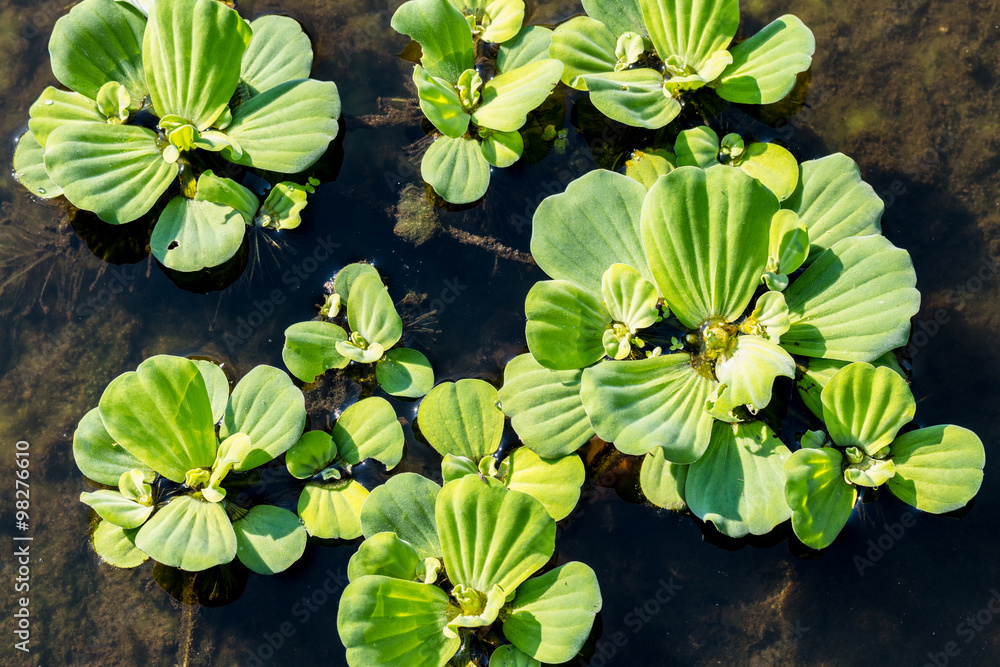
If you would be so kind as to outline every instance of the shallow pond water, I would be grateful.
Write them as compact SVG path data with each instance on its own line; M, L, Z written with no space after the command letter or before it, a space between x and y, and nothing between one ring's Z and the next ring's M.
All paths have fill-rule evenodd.
M225 607L191 607L176 602L155 583L151 565L123 572L101 564L85 540L90 511L76 499L88 486L72 463L71 432L111 379L153 354L205 355L227 363L237 377L261 362L279 366L284 328L311 316L327 281L343 264L372 260L387 279L394 298L407 298L411 345L426 352L440 380L479 376L499 384L505 363L524 349L524 295L543 274L514 251L528 251L531 212L540 200L613 155L581 129L583 112L567 114L565 142L537 162L497 172L484 202L463 211L417 211L438 220L444 230L417 246L394 233L398 215L424 200L411 149L424 133L401 99L411 98L410 65L395 57L407 42L387 27L398 1L248 0L238 5L245 16L284 12L304 24L317 50L313 77L337 81L344 104L343 158L337 179L320 186L296 232L251 238L249 269L224 291L198 295L177 288L149 258L119 265L102 262L78 235L63 202L37 203L10 178L0 180L0 446L3 508L0 539L11 545L14 442L30 442L32 506L31 654L11 648L14 566L3 557L3 665L346 665L336 630L337 602L355 544L311 544L300 564L275 577L250 576L242 596ZM817 45L805 106L790 120L774 109L760 116L772 129L733 109L724 117L730 128L784 140L800 161L839 151L852 156L885 202L884 234L913 256L923 300L909 348L919 424L955 423L977 431L987 448L986 480L972 507L962 517L922 515L885 495L863 505L833 546L818 556L797 545L786 526L763 540L734 542L693 520L641 504L626 466L606 467L597 451L580 507L559 530L557 560L582 560L597 570L605 604L581 665L983 665L1000 663L1000 617L991 610L1000 591L1000 473L993 461L1000 432L1000 277L1000 119L1000 8L995 0L899 0L891 1L751 0L740 3L748 34L784 12L796 13L815 32ZM52 79L45 48L54 22L73 3L62 0L0 0L1 162L10 165L13 141L26 124L28 106ZM351 389L326 380L307 393L310 417L319 426L352 398ZM552 24L581 11L577 2L531 3L531 21ZM433 459L407 428L408 457L400 469L431 473ZM396 402L400 414L412 420L416 404Z

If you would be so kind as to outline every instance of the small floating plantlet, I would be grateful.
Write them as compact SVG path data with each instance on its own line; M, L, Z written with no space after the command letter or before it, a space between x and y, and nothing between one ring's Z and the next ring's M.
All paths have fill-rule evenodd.
M402 428L391 405L384 398L370 397L357 402L346 409L336 422L331 433L320 431L307 431L286 453L286 468L294 478L307 481L298 499L298 512L309 534L324 539L355 539L361 535L360 512L369 492L353 476L353 468L369 458L379 461L391 470L402 459L404 443Z
M822 388L821 401L826 431L808 431L802 436L800 449L791 455L785 464L786 481L785 495L792 512L792 526L796 536L806 545L816 549L825 548L832 543L850 518L860 490L887 486L894 496L922 511L939 514L961 509L976 495L982 483L985 453L982 442L972 431L953 425L926 427L899 433L913 418L916 406L913 396L903 378L890 368L861 363L852 363L837 371Z
M486 381L475 379L463 379L439 384L423 399L418 410L417 423L423 436L442 457L442 475L445 483L469 475L481 476L499 480L505 487L526 493L540 501L555 521L561 520L570 514L579 500L581 486L585 479L585 469L579 456L571 451L544 458L528 447L517 447L498 463L500 446L505 420L497 390Z
M559 425L565 440L571 433L577 447L594 433L626 454L645 456L641 480L648 497L675 507L679 494L698 517L711 521L727 535L762 534L791 516L783 500L784 463L791 452L756 415L770 404L775 378L796 376L795 356L848 361L872 361L905 343L920 300L910 257L879 234L882 204L849 159L837 155L801 164L794 192L783 200L743 170L720 164L703 169L687 166L669 170L649 187L622 174L596 170L570 184L565 193L545 199L536 211L531 247L536 262L553 280L537 283L526 297L526 337L534 365L517 358L518 370L507 370L513 395L532 390L535 400L512 404L515 429L535 438ZM753 493L744 493L743 480L754 480Z
M563 82L579 90L588 90L594 106L611 119L632 126L653 129L664 127L679 115L687 92L710 86L726 101L745 104L770 104L785 98L794 87L797 75L809 68L816 43L810 30L795 15L783 15L743 42L732 44L740 23L738 0L691 0L680 3L667 0L583 0L587 15L573 18L554 29L549 55L564 63Z
M93 212L109 224L126 224L150 214L158 216L150 241L151 252L165 267L183 273L221 265L236 255L261 205L254 192L224 175L245 168L274 173L299 173L314 165L337 135L341 101L335 84L309 79L313 58L311 42L294 19L268 15L247 24L235 10L213 0L126 3L113 0L84 0L56 23L49 45L53 74L69 91L48 87L30 109L29 131L19 141L14 163L18 179L37 196L48 198L64 195L76 207ZM272 228L296 227L304 196L294 183L277 184L257 222ZM298 207L278 205L273 192L294 193ZM178 182L179 190L159 209L160 198Z
M522 0L466 3L446 0L410 0L399 7L392 19L392 28L421 44L422 56L413 73L422 111L440 133L425 153L421 165L422 178L445 200L454 204L472 203L483 197L489 186L491 167L506 168L518 161L524 149L524 141L519 131L525 124L529 113L541 105L559 82L563 68L560 62L548 57L550 30L539 27L522 27L524 8ZM495 73L476 65L477 49L482 42L501 43L494 63Z
M402 337L402 321L377 270L369 264L355 263L345 267L335 276L333 293L328 297L321 310L322 320L297 323L286 329L282 357L290 372L304 382L312 382L328 370L345 368L352 361L361 364L375 364L377 382L388 393L395 396L417 398L427 393L434 385L433 371L427 358L418 351L403 347L395 347ZM341 326L328 321L339 316L343 309L346 313L350 333Z
M348 565L349 584L341 597L337 625L351 667L375 665L407 667L441 667L477 637L493 647L490 665L564 663L577 655L589 635L602 600L595 572L585 564L572 561L538 575L554 553L556 525L539 500L505 487L498 479L467 475L441 486L418 475L403 472L372 492L362 509L361 522L366 539Z
M297 516L288 510L265 503L242 506L227 492L227 478L259 467L284 453L300 438L305 422L304 397L283 371L262 365L249 372L231 391L224 370L212 363L162 355L147 359L135 370L112 380L95 408L82 419L74 435L73 454L79 469L92 481L111 488L81 494L81 499L103 519L94 533L93 546L104 560L119 567L133 567L149 559L187 571L200 571L238 559L249 569L265 575L285 570L303 554L308 536Z

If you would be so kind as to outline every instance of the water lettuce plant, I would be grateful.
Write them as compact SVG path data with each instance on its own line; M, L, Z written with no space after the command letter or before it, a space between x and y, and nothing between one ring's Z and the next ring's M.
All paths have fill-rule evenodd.
M253 191L221 173L235 174L247 167L261 172L300 173L316 163L337 133L340 102L336 84L309 79L313 56L311 43L295 20L267 15L247 24L236 11L215 0L176 0L154 3L127 3L114 0L84 0L56 22L49 45L53 74L69 91L49 86L30 108L29 131L20 139L14 161L19 180L36 195L48 198L63 195L76 207L93 212L108 224L126 224L149 214L159 216L149 242L152 253L165 267L185 273L222 264L237 254L260 203ZM173 192L163 208L158 203L167 191Z
M913 418L916 405L912 394L903 378L890 368L861 363L852 363L837 371L822 388L821 401L826 431L808 431L801 439L801 448L790 456L785 464L785 497L792 511L792 527L797 537L808 546L819 549L830 545L846 524L855 506L859 489L886 487L899 499L923 511L938 514L963 508L975 495L982 484L985 452L982 442L972 431L953 425L926 427L899 433Z
M586 478L583 463L577 454L570 452L544 458L529 447L518 447L502 458L499 452L505 421L497 390L486 381L475 379L463 379L456 382L445 382L434 387L420 403L416 422L421 434L434 449L443 456L442 475L445 483L469 475L498 479L505 487L525 493L539 500L554 520L561 520L570 514L579 500L581 486Z
M534 409L514 408L539 433L563 420L567 434L583 439L591 430L626 454L645 456L643 482L652 498L662 494L655 481L677 486L676 474L687 474L683 492L693 512L733 536L764 533L789 515L783 503L784 461L790 452L766 425L752 419L769 404L776 377L794 377L797 357L869 362L904 344L919 303L912 261L879 234L883 205L847 157L835 155L801 164L795 192L782 202L758 180L732 166L680 167L658 178L649 189L625 175L595 170L570 184L565 193L545 199L535 213L531 249L537 264L553 279L536 283L526 298L526 338L537 368L524 368L533 379L510 391L534 390L538 398ZM548 401L565 401L559 407L543 408ZM784 277L771 282L766 274Z
M296 479L307 480L298 499L298 512L309 534L324 539L353 539L361 536L360 511L369 492L352 475L353 468L369 458L377 460L391 470L402 459L404 440L402 428L391 405L384 398L370 397L359 401L347 408L337 420L330 434L324 431L308 431L286 452L285 461L288 472Z
M525 143L519 131L525 124L528 114L541 105L559 82L563 69L561 62L548 57L549 30L539 27L521 27L524 8L522 0L500 0L466 3L461 0L410 0L399 7L390 23L397 32L408 35L421 45L421 62L414 67L413 77L422 110L440 134L428 148L421 163L421 175L445 201L457 204L471 203L484 196L489 185L491 167L506 168L521 158ZM481 42L508 42L499 47L494 64L495 73L476 64L477 48Z
M655 129L668 125L680 112L686 92L709 86L725 101L747 104L769 104L785 98L793 88L798 74L809 69L816 42L810 30L795 15L783 15L749 38L733 45L740 22L739 3L735 0L583 0L586 15L573 18L554 29L549 55L563 62L562 82L579 90L589 90L592 104L609 118L631 126Z
M80 498L103 519L94 533L94 547L105 560L120 567L133 567L147 558L188 571L198 571L239 559L247 568L265 575L284 570L302 555L308 535L295 513L266 503L244 507L232 501L226 489L227 477L260 467L288 450L301 436L306 416L303 396L284 372L269 366L257 366L231 390L223 369L213 363L159 354L144 361L136 370L119 376L106 387L98 406L83 417L74 435L73 454L79 469L92 481L112 488L83 493Z
M394 347L402 338L402 321L377 270L371 264L355 263L342 268L335 277L334 290L321 310L323 320L297 323L286 329L282 357L290 372L304 382L311 382L328 370L345 368L349 363L374 364L378 384L388 393L395 396L416 398L425 395L434 385L433 370L425 356L418 351L403 347ZM338 317L345 308L350 333L341 326L325 320Z
M506 640L491 656L490 665L564 663L579 654L603 602L595 573L585 564L572 561L538 575L554 553L556 524L539 501L526 494L506 488L499 480L468 474L441 487L421 476L404 472L373 491L362 509L361 523L366 539L348 565L349 584L341 596L337 627L351 666L441 667L478 635L493 644Z

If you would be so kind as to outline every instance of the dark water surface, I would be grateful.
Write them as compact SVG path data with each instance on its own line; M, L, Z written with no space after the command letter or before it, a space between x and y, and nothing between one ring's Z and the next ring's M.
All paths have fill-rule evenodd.
M220 609L180 605L154 583L151 565L123 572L100 563L86 540L90 510L76 499L88 487L72 461L71 432L111 379L153 354L205 355L226 362L240 375L259 363L281 366L282 330L312 316L326 280L351 260L374 260L397 300L410 295L411 345L428 353L440 380L474 376L500 383L504 364L523 349L523 299L540 270L453 238L463 230L527 252L530 214L539 200L596 165L580 114L568 115L566 142L540 162L496 172L485 202L467 211L437 213L441 223L454 229L416 247L393 233L402 190L420 180L403 150L423 136L417 121L396 124L362 118L380 113L379 98L411 98L410 65L394 57L407 43L387 26L398 1L241 1L244 17L286 12L307 27L316 48L315 78L336 80L344 103L347 131L340 175L314 195L299 231L255 238L249 270L225 291L201 295L178 290L150 259L114 267L97 258L72 229L64 203L36 203L10 178L0 179L0 492L0 540L12 545L14 442L30 441L32 509L31 654L12 649L15 567L2 556L0 665L345 665L336 627L337 602L355 544L310 545L302 562L277 577L251 575L239 600ZM888 206L882 223L889 240L912 253L923 298L910 346L918 424L954 423L976 430L988 449L985 482L972 508L962 518L925 515L899 504L887 493L862 507L832 547L818 557L795 543L787 526L759 543L725 541L695 521L634 502L634 484L624 467L593 469L579 509L559 530L558 561L583 560L598 572L605 604L584 665L1000 665L1000 618L989 605L1000 589L1000 470L993 459L1000 430L1000 307L997 268L1000 257L1000 65L1000 2L983 0L820 1L752 0L741 4L748 34L785 12L797 13L815 32L817 48L806 105L790 123L769 111L761 119L784 126L756 129L760 138L783 138L801 161L839 151L852 156ZM45 46L54 21L73 4L64 0L0 0L0 162L10 165L13 141L26 124L29 104L52 82ZM310 415L319 427L351 397L351 389L328 379L306 394ZM581 10L572 1L532 5L532 21L552 24ZM399 470L432 471L433 459L407 428L409 456ZM752 119L730 110L730 130L755 131ZM317 248L337 244L325 261L313 262ZM401 414L412 419L414 403L396 403Z

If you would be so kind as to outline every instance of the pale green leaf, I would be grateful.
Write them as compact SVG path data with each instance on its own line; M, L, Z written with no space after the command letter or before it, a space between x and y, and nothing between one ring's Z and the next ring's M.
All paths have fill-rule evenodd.
M587 90L583 75L608 73L614 71L617 60L615 53L616 43L616 35L601 22L586 16L575 17L560 25L553 31L549 53L552 57L563 62L564 68L561 80L570 87L580 90Z
M486 135L481 145L483 156L492 167L505 168L510 166L519 160L523 152L524 146L523 138L518 131L511 132L493 132Z
M982 484L985 453L982 441L971 431L954 425L945 425L919 429L899 436L890 446L890 454L897 474L888 481L888 487L897 498L921 510L937 514L953 511L962 508L976 495Z
M471 117L464 109L455 86L443 79L432 77L419 65L415 65L412 78L417 88L420 107L424 114L438 130L447 136L455 138L460 137L467 131Z
M713 419L704 406L716 383L693 368L688 354L669 354L635 361L607 361L585 370L583 374L581 396L594 430L601 439L613 443L622 452L631 455L644 455L658 447L663 448L665 459L678 463L690 463L700 458L709 444Z
M454 204L465 204L475 202L484 196L489 186L490 176L490 166L483 154L478 141L464 137L457 138L439 137L428 148L421 162L421 176L445 200Z
M648 191L659 177L667 174L676 167L676 159L673 153L660 149L647 149L643 151L635 151L626 163L626 175L641 183Z
M302 435L294 445L286 451L285 462L289 474L298 479L307 479L322 471L336 460L338 450L332 436L324 431L308 431Z
M853 236L862 236L881 233L880 219L885 206L871 186L863 181L857 164L847 156L839 153L805 162L800 165L800 174L795 192L781 206L797 213L808 229L810 245L810 253L807 264L839 240Z
M760 181L781 201L788 199L796 189L799 177L799 164L788 150L776 144L764 143L750 143L739 157L738 168Z
M236 433L243 433L250 437L253 449L235 470L247 470L260 466L281 455L293 445L302 434L306 419L304 398L301 391L295 386L287 374L274 367L264 365L256 367L239 381L233 391L219 431L220 438L224 439Z
M212 416L214 423L218 423L225 413L229 398L230 390L229 382L225 372L220 366L208 360L194 359L194 363L198 366L206 385L212 407Z
M228 206L209 201L188 199L179 195L171 200L161 214L150 240L151 253L166 267L181 272L193 272L223 264L234 256L242 246L246 232L245 220L240 212Z
M334 279L334 292L340 296L343 303L347 303L354 281L363 274L368 273L379 276L378 270L370 264L364 263L353 263L343 267L337 273Z
M795 373L795 363L791 356L774 342L758 336L750 335L738 335L732 350L718 360L715 366L715 373L720 385L720 393L717 404L723 410L730 410L734 407L746 405L753 415L770 403L774 380L780 376L793 378Z
M180 495L175 497L164 507L155 512L139 531L135 540L136 546L156 561L166 565L188 571L200 571L232 561L237 555L237 539L231 523L222 504L202 501L188 495Z
M113 0L85 0L72 8L69 13L56 21L49 43L49 52L53 74L65 86L93 100L105 83L116 81L123 85L129 94L134 108L138 108L147 92L142 47L146 21L138 12Z
M797 75L810 67L815 49L815 39L811 31L796 16L788 14L778 18L756 34L730 49L734 60L721 75L716 90L720 97L733 102L749 104L769 104L777 102L786 97L794 87Z
M253 94L258 94L276 86L293 80L309 78L313 62L313 52L311 42L297 21L289 17L274 15L266 15L251 22L252 38L244 54L241 65L241 80L247 84Z
M553 519L558 521L567 517L577 505L586 475L582 460L575 453L556 459L543 459L526 447L519 447L512 452L500 466L500 477L509 489L527 494L539 500Z
M638 68L624 71L581 75L587 88L591 93L591 100L595 107L611 119L630 126L651 129L663 128L677 117L681 109L679 102L668 92L664 88L662 74L655 70L647 68Z
M450 83L455 83L463 72L474 66L475 51L471 28L462 13L446 0L409 0L398 8L390 21L393 29L412 38L420 44L422 52L421 65L433 76L444 79Z
M604 24L616 37L627 32L636 32L648 37L640 0L583 0L582 4L588 16Z
M379 397L368 397L357 402L346 409L337 420L331 432L340 455L348 463L356 465L369 458L378 460L391 470L402 459L404 442L403 430L391 405L387 400Z
M237 542L237 556L246 567L259 574L269 575L284 571L303 555L307 541L307 532L297 516L290 511L269 505L257 505L249 510L248 514L233 524Z
M905 380L892 369L884 367L878 368L866 363L853 363L840 370L831 378L822 391L821 397L824 421L833 441L842 448L858 446L871 457L892 442L900 428L911 421L915 413L916 403Z
M144 464L126 450L116 444L105 428L98 408L93 408L81 419L73 437L73 456L78 468L88 478L98 483L112 486L117 484L123 474L131 470L140 469L151 477L155 474L152 468Z
M718 156L720 148L720 141L716 132L707 126L700 126L679 132L674 144L674 148L678 167L685 166L694 166L704 169L719 164Z
M640 487L647 500L654 505L666 509L676 511L683 511L687 509L684 493L686 479L689 466L669 462L664 457L664 449L657 448L644 456L640 472Z
M645 279L652 279L640 237L640 217L646 189L636 181L621 174L605 170L594 170L570 183L565 192L544 199L534 214L530 252L540 268L552 278L569 281L596 294L600 293L604 271L613 264L622 263L637 269Z
M649 36L660 58L665 61L672 56L678 56L688 69L700 73L715 53L726 49L736 34L740 21L739 0L640 0L640 5Z
M352 582L363 576L374 575L390 577L407 581L414 581L421 559L413 547L391 532L384 532L373 535L364 541L349 561L347 575Z
M565 280L538 281L528 293L525 303L527 344L533 356L544 366L553 370L572 370L586 367L604 358L605 352L602 338L612 319L600 297Z
M763 327L767 338L776 343L789 328L790 324L787 305L781 292L765 292L758 299L749 319Z
M205 170L199 177L197 183L197 190L194 200L210 202L234 209L242 215L245 224L251 225L256 215L260 202L254 193L245 187L228 178L216 176L212 170Z
M526 121L526 116L543 102L559 82L563 67L562 63L557 60L549 58L531 63L503 73L486 82L482 89L482 99L480 105L472 114L472 121L478 125L501 132L513 132L521 128Z
M213 0L171 0L154 3L145 31L142 52L147 84L154 108L159 116L176 115L196 126L199 131L207 130L225 110L239 82L241 62L252 35L250 27L235 10Z
M393 532L416 549L421 558L440 557L442 553L435 515L436 499L441 487L429 479L414 473L403 473L393 477L373 490L362 508L361 525L366 539L380 532Z
M337 343L346 341L348 337L343 328L333 323L318 321L296 323L284 331L285 343L282 353L282 358L286 366L293 375L304 382L310 383L328 370L347 366L350 361L335 350Z
M148 212L177 176L179 166L165 162L157 146L156 134L144 127L82 123L63 125L53 130L45 143L45 167L54 183L61 185L68 200L79 208L93 212L110 224L124 224L137 219Z
M53 87L47 87L29 109L29 130L41 147L45 147L50 133L60 126L68 124L106 124L107 120L93 100L77 93L57 89Z
M194 362L180 357L158 355L143 361L136 370L119 376L108 385L100 401L101 418L110 437L148 467L178 484L184 482L187 471L198 468L211 468L216 458L217 444L211 404L203 376Z
M89 506L104 520L127 529L139 528L148 518L155 508L151 505L144 505L132 499L127 498L117 491L105 490L98 490L90 493L81 493L80 501Z
M447 594L436 586L375 575L359 577L345 588L338 610L337 627L340 638L347 650L347 663L353 667L385 666L390 667L443 667L460 648L462 641L458 636L449 639L444 633L452 606Z
M555 523L540 502L525 494L508 490L498 480L467 475L444 486L437 498L435 515L448 577L453 584L460 584L481 592L488 591L499 585L508 595L546 563L554 551Z
M394 348L385 353L376 366L376 378L380 387L390 395L409 398L419 398L429 392L434 385L434 373L430 363L424 355L418 351L406 348Z
M456 382L444 382L433 388L422 401L418 410L417 423L421 432L431 446L441 454L453 454L467 457L477 463L485 457L495 452L500 443L504 424L504 413L500 410L497 390L486 381L475 379L463 379Z
M895 247L882 236L847 237L822 253L784 292L792 325L780 342L791 354L854 361L870 361L907 343L910 331L910 318L919 311L920 293L915 289L916 277L909 253Z
M821 400L821 392L832 377L851 362L829 359L811 358L806 360L800 367L801 375L797 383L799 396L812 413L819 419L823 419L823 408ZM905 372L899 364L893 352L888 352L870 363L877 367L886 367L890 368L900 375L905 377Z
M344 482L330 483L308 483L303 489L299 499L297 510L309 534L319 538L349 540L359 537L362 533L360 518L361 512L369 493L361 484L353 479Z
M46 199L58 197L63 194L62 188L55 184L49 177L44 164L44 150L29 130L23 134L18 141L13 158L13 166L17 180L34 195Z
M507 644L499 647L490 655L489 667L541 667L541 663L511 644Z
M627 325L632 333L653 326L659 316L658 302L659 296L654 285L640 275L636 269L625 264L613 264L605 273L602 279L602 294L605 305L613 321Z
M596 614L602 609L602 598L596 574L589 566L578 562L569 562L538 577L529 580L518 587L515 599L509 606L509 615L503 624L504 636L528 655L546 663L564 663L574 658L580 651L590 634Z
M692 167L682 167L661 178L650 190L642 209L642 237L655 282L674 315L689 329L698 329L706 319L717 318L732 321L741 316L749 303L766 263L770 222L778 207L777 198L759 182L738 170L716 165L705 171Z
M830 545L846 524L850 516L857 498L857 489L845 481L842 471L843 457L839 451L828 447L817 449L800 449L790 456L785 465L786 484L785 489L785 501L792 511L792 527L798 539L811 548L822 549Z
M549 58L549 48L551 44L552 30L545 27L532 25L521 28L515 37L504 42L499 48L496 59L496 68L499 73L510 71L537 61Z
M580 396L582 370L552 371L539 364L531 354L522 354L510 361L504 370L504 383L499 393L503 411L511 418L511 425L527 447L542 457L557 458L574 452L594 435Z
M392 347L402 336L402 323L387 289L378 274L364 273L356 278L352 283L347 303L348 319L351 330L363 337L367 343L380 345L385 349Z
M333 82L305 79L285 82L257 95L235 108L232 122L225 130L225 134L242 148L243 154L237 158L229 147L223 150L222 157L235 163L264 170L285 173L298 173L312 166L326 151L330 143L337 135L341 104L337 87Z
M150 558L136 547L134 542L137 529L128 530L106 521L100 521L92 536L92 543L95 550L103 561L115 567L127 569L136 567Z
M784 466L791 452L762 421L733 425L717 421L712 432L711 443L703 456L689 467L684 488L685 498L692 512L705 521L713 523L722 533L734 538L768 533L776 526L791 517L792 512L784 501L785 477Z
M780 274L787 275L792 273L802 266L809 254L809 238L806 226L793 211L786 209L780 209L772 219L769 234L768 262L766 268Z

